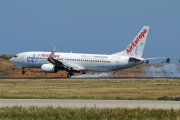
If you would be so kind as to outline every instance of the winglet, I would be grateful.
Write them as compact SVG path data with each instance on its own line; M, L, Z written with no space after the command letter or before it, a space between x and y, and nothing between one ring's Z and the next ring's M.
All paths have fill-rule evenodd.
M54 55L56 47L54 47L50 55L49 54L49 58L54 58Z

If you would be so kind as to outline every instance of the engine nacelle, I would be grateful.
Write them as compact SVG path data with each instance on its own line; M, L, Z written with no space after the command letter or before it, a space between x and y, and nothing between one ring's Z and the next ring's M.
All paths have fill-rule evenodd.
M48 64L43 64L41 67L41 71L45 72L49 72L54 73L58 71L56 70L54 65Z

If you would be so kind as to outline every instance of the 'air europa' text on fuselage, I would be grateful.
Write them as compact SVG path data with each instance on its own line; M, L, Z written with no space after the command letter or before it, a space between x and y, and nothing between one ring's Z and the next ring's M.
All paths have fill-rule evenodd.
M131 42L131 45L126 48L126 49L127 54L129 54L139 42L143 37L144 39L144 37L147 32L147 30L145 28L135 40Z
M44 53L40 55L43 57L49 57L50 55L51 54ZM54 55L54 58L56 58L60 57L60 55Z

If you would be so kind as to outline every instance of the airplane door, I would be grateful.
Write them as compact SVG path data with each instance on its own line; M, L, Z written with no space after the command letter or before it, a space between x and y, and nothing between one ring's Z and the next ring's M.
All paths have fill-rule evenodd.
M120 62L120 57L117 57L116 60L116 64L119 64Z
M21 55L20 60L21 58L21 62L25 62L25 56L23 55Z
M120 61L120 57L117 57L115 63L116 61L116 68L117 68L121 67L119 65Z

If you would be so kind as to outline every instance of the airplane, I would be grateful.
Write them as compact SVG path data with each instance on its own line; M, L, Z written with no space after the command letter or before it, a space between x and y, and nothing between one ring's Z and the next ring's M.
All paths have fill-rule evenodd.
M55 52L55 48L50 52L42 52L38 51L34 52L23 52L16 55L12 58L11 57L10 62L16 66L17 68L22 69L21 73L25 75L25 68L41 68L41 71L44 72L55 73L58 71L63 70L67 71L67 77L69 78L75 74L73 73L80 73L84 74L88 71L93 71L106 72L119 70L135 66L141 64L146 60L153 59L158 59L163 57L153 58L142 58L143 51L145 46L146 40L148 34L149 28L149 26L144 26L128 46L126 49L121 52L119 52L112 54L108 55L100 54L89 54L77 53L73 53Z

